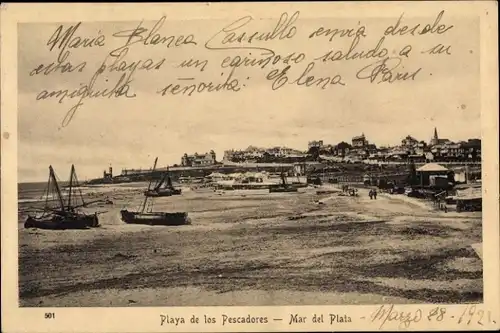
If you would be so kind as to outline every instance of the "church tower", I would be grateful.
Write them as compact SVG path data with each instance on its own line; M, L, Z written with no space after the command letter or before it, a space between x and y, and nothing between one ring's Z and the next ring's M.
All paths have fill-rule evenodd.
M432 139L431 140L430 144L433 145L437 145L439 142L437 130L436 126L434 130L434 135Z

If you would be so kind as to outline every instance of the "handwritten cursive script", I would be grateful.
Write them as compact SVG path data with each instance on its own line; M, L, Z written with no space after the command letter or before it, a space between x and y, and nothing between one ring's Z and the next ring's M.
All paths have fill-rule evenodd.
M60 104L69 102L70 106L62 122L63 128L69 124L88 99L136 98L140 92L166 98L187 98L209 93L236 94L247 91L249 87L266 87L270 92L299 87L303 90L329 91L346 89L354 83L362 89L369 89L376 85L388 87L397 84L415 84L426 74L433 75L439 68L433 59L453 59L461 46L453 42L458 39L455 26L447 22L446 12L442 10L426 18L409 18L409 14L395 16L385 25L381 19L371 26L371 20L330 20L317 23L298 11L283 12L277 17L259 17L247 15L231 19L212 30L200 24L187 28L191 21L168 20L165 15L156 20L120 24L120 29L110 24L111 30L89 27L92 23L59 24L47 33L47 38L41 46L48 55L31 62L26 76L41 86L37 89L36 102L54 99ZM410 320L392 307L380 307L374 318L384 322L403 318L404 324ZM54 82L44 81L57 76ZM56 88L48 89L45 82ZM448 34L456 34L449 39Z
M253 20L253 16L246 16L237 20L220 30L205 43L205 47L211 50L244 49L249 49L260 50L274 53L271 49L260 46L255 46L251 43L260 42L267 42L276 40L284 40L291 39L297 34L297 28L294 24L297 20L299 18L300 12L296 11L290 18L287 13L282 13L279 20L272 31L254 31L252 32L240 31Z
M51 91L43 90L37 95L36 100L38 101L52 98L56 98L60 104L66 99L73 99L78 98L78 101L68 110L63 119L61 125L62 127L66 127L72 120L78 110L84 103L84 99L89 98L117 98L122 97L129 98L133 98L137 95L131 92L130 84L132 83L131 74L123 74L112 88L95 89L94 86L98 77L104 72L104 68L102 67L95 72L88 84L83 85L78 89L71 90L67 89L63 89Z
M382 329L387 322L399 322L398 328L409 328L412 322L419 322L422 318L423 315L420 309L413 311L398 311L394 305L382 305L371 315L371 321L380 323L379 329Z
M371 83L375 82L379 84L380 83L393 83L399 81L415 80L416 76L421 71L421 67L412 72L399 72L395 71L401 64L402 60L398 57L394 57L390 58L389 57L373 63L363 68L357 72L356 77L361 80L368 79Z
M61 63L68 57L70 48L71 49L97 47L104 47L106 38L103 34L99 31L97 36L81 37L76 34L82 23L78 21L78 23L67 28L63 32L64 26L62 25L58 26L45 45L49 46L49 50L53 51L56 47L59 51L57 59Z
M186 45L198 45L193 34L183 35L163 35L159 32L166 19L166 16L162 16L154 25L151 29L143 27L143 21L140 22L137 27L133 29L120 31L113 34L114 37L121 38L125 38L126 40L125 44L111 51L110 54L116 56L122 52L122 50L130 47L135 44L141 44L144 46L162 46L166 48L174 48Z

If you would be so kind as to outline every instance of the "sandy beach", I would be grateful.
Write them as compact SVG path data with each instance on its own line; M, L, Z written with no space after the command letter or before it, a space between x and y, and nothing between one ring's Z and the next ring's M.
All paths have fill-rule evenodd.
M24 229L25 213L19 215L19 288L20 306L162 306L261 305L288 305L410 303L440 302L447 303L478 302L483 298L482 262L471 245L482 241L481 213L438 212L425 202L399 195L380 194L376 200L370 200L367 190L361 188L359 197L340 196L336 193L318 195L315 188L302 189L300 193L240 193L184 190L182 195L156 199L155 210L187 211L192 220L192 225L174 227L127 225L120 220L119 209L136 209L143 198L140 190L115 186L92 196L108 196L114 203L86 209L100 212L100 228L61 231ZM24 211L31 203L20 203L20 212Z

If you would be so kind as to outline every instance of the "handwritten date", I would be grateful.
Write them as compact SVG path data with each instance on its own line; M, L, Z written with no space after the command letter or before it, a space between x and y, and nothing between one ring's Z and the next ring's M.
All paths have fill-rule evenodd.
M445 306L437 306L427 311L418 308L412 311L405 311L399 310L393 305L382 305L370 316L371 322L375 322L380 323L379 329L382 329L388 323L392 322L397 323L399 329L406 329L410 327L412 323L417 323L421 321L434 322L441 322L445 320L455 320L456 324L463 325L477 324L478 325L483 326L487 324L496 324L495 319L491 317L491 312L479 308L474 304L467 304L460 316L448 310Z
M388 306L382 305L371 317L372 322L380 322L379 329L382 329L387 322L393 322L391 321L399 322L399 328L408 328L412 322L418 322L422 319L423 315L422 310L418 309L415 311L397 311L393 305Z

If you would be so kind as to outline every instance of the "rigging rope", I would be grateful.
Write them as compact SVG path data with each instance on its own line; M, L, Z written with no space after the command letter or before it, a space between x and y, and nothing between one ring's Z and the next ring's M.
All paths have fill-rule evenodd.
M85 204L85 203L84 199L83 194L79 185L80 185L77 177L76 173L75 171L74 176L75 180L77 185L78 185L78 189L82 202L83 207Z

